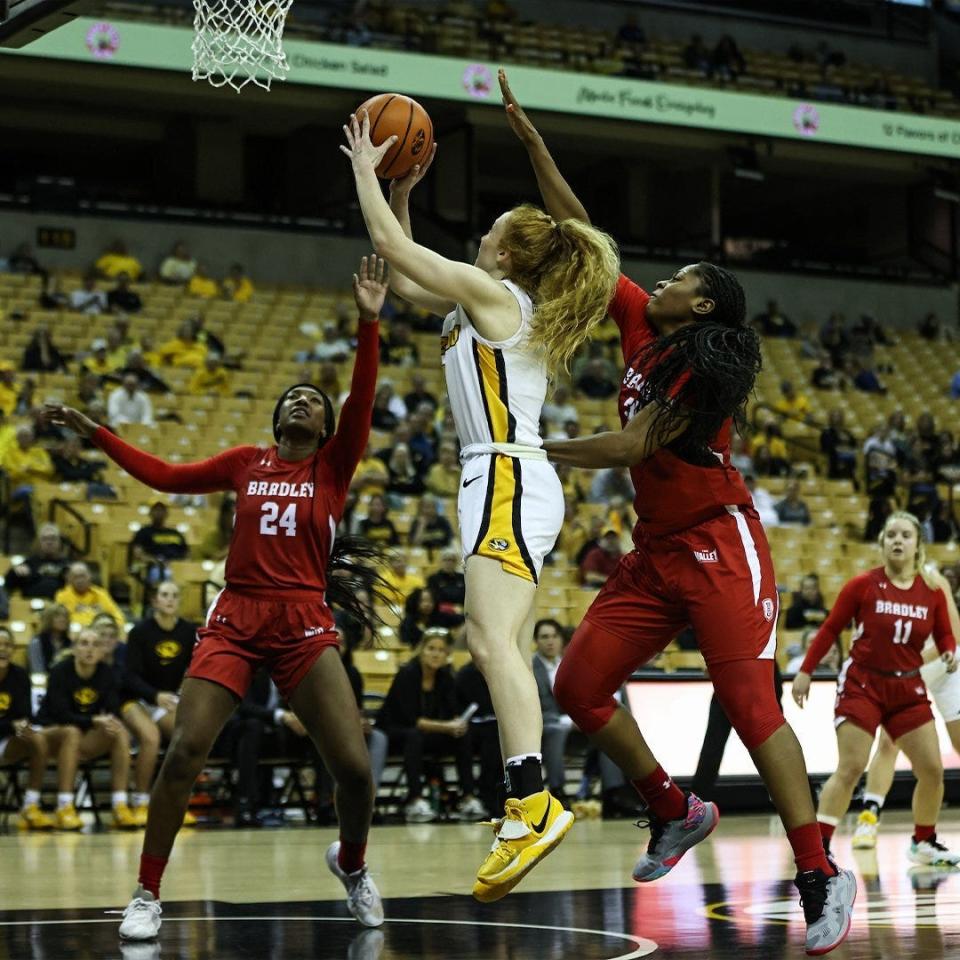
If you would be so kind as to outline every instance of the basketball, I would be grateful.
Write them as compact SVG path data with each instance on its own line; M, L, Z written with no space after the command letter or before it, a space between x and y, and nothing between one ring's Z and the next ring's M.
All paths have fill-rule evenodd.
M431 119L423 107L416 101L402 94L385 93L369 98L356 109L355 114L362 123L362 113L368 113L370 120L370 139L374 145L379 145L393 135L397 135L398 141L385 155L376 170L378 176L387 180L405 176L416 163L429 156L433 141L433 127Z

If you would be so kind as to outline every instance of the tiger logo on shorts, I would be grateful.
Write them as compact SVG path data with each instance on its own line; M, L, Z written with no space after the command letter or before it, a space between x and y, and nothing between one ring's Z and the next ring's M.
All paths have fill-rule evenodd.
M181 645L178 641L171 639L167 639L156 644L155 648L155 652L161 663L165 665L177 658L182 650Z
M506 552L510 547L510 541L502 538L493 538L488 541L487 545L491 550L499 552Z

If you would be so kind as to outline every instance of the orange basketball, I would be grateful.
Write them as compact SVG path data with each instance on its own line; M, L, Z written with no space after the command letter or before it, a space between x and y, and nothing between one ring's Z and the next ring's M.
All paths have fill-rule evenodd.
M379 145L395 134L399 139L385 155L376 170L377 175L384 179L402 178L417 163L429 156L433 141L433 126L429 115L417 101L401 94L383 93L368 99L356 109L355 114L361 123L364 111L370 115L370 137L373 145Z

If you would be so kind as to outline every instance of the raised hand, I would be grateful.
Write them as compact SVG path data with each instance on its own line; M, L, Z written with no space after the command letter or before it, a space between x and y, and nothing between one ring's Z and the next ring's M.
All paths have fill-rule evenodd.
M358 273L353 275L353 291L361 322L373 322L377 320L384 303L388 287L387 278L387 262L373 254L368 257L362 257Z
M362 169L368 167L375 170L387 152L396 142L398 138L394 134L378 146L373 145L370 139L370 124L369 115L365 110L362 115L362 121L358 121L357 115L351 114L349 124L342 126L347 141L347 145L341 144L340 148L343 153L351 158L355 170Z
M501 67L498 71L498 79L501 91L502 99L505 109L509 125L521 141L528 143L536 139L539 135L538 131L529 119L510 88L505 70Z
M43 422L65 427L82 437L89 438L98 429L99 425L79 411L66 405L48 402L44 406L41 413L41 418Z
M418 182L425 176L435 157L438 145L434 142L428 155L422 164L415 164L404 177L391 179L389 187L391 197L397 194L409 193Z

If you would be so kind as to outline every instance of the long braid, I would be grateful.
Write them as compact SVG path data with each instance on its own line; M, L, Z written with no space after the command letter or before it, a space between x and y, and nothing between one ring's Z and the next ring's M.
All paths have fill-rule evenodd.
M385 607L392 603L393 595L392 588L379 571L385 567L389 557L380 545L363 537L353 536L344 536L336 538L328 560L326 600L331 609L343 611L362 626L374 632L383 623L382 619L375 611L375 602ZM363 590L369 595L371 602L368 607L360 597Z
M651 343L639 358L639 369L647 371L640 391L644 403L655 403L659 410L653 427L654 439L661 443L680 426L684 427L682 435L666 445L685 459L702 463L714 462L708 451L709 444L730 417L740 430L744 424L746 403L753 390L762 363L759 337L746 323L746 304L743 289L733 274L713 264L702 262L694 268L700 279L700 293L714 302L714 309L706 318L687 324Z

